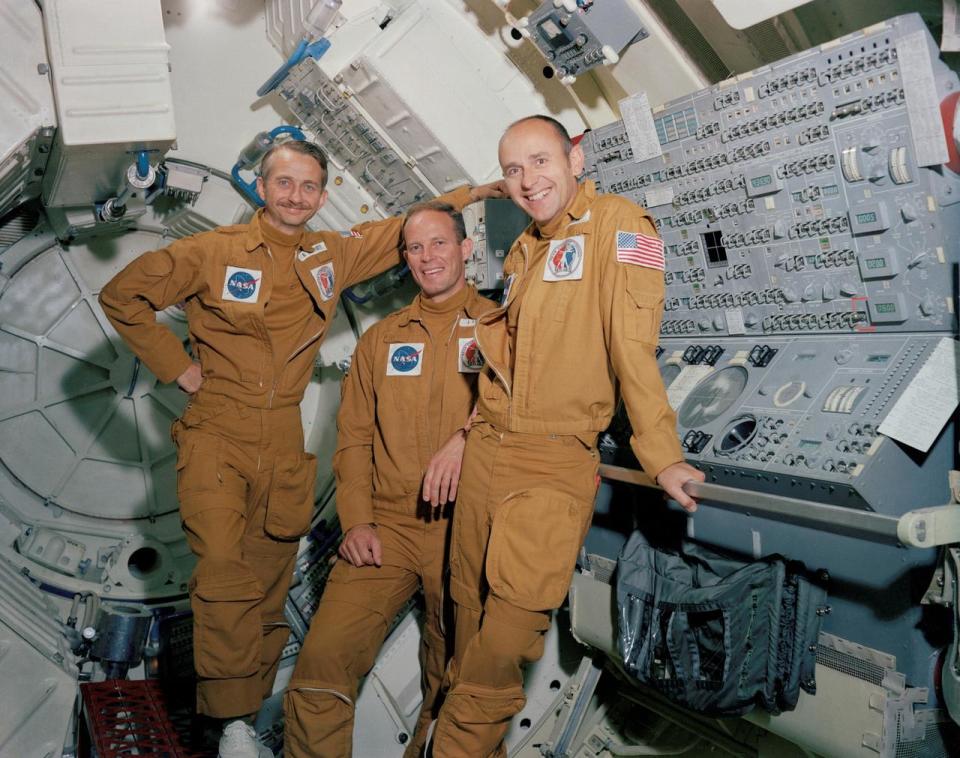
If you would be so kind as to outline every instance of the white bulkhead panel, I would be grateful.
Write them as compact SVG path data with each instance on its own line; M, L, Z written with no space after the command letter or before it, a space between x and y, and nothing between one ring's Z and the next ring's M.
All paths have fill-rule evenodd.
M56 121L48 77L41 14L36 4L17 0L0 0L0 47L3 51L3 62L0 66L0 218L17 205L39 195L43 170L47 160Z
M107 198L116 191L137 150L152 151L154 163L174 141L175 130L167 45L159 5L152 0L50 0L44 3L44 20L59 126L52 162L44 181L44 199L47 205L83 204Z

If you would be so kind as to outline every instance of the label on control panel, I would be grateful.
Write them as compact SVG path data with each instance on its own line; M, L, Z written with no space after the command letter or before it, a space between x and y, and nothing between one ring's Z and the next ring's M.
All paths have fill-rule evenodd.
M922 452L928 451L959 402L957 368L960 363L960 342L943 337L879 426L878 431Z
M662 155L662 150L647 97L645 91L640 91L618 102L623 121L633 153L633 162L639 162Z

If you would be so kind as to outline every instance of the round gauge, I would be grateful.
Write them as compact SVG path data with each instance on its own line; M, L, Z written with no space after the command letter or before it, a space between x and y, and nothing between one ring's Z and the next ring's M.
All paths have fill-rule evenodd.
M727 425L714 443L714 449L718 454L729 455L742 449L752 441L757 431L757 422L755 418L747 414L736 418Z
M794 380L779 387L774 396L773 400L775 407L782 408L789 406L802 396L806 389L806 382Z
M721 416L737 399L743 392L748 380L748 371L740 366L729 366L712 374L697 385L682 403L678 415L679 423L686 428L695 428L709 423Z
M665 387L669 386L673 381L681 373L681 366L671 363L669 364L665 364L660 367L660 374Z

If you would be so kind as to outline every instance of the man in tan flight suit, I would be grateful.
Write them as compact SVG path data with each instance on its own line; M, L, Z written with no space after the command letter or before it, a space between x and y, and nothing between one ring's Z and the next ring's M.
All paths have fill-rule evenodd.
M525 705L521 667L540 658L552 613L566 596L578 552L590 523L598 480L597 435L608 426L615 408L618 382L633 428L631 446L645 471L687 510L696 505L680 488L687 479L703 479L702 473L685 463L655 358L664 294L662 244L647 212L623 198L597 194L592 182L576 183L585 159L558 122L538 115L512 124L500 141L499 156L508 194L534 221L513 245L504 266L505 288L502 306L478 320L476 336L488 365L479 383L479 416L469 433L451 544L451 591L456 613L456 648L448 672L450 688L435 728L432 753L439 758L482 758L506 755L502 741L510 720Z
M282 614L300 536L308 531L313 508L316 459L304 450L299 404L312 373L314 360L343 289L380 273L399 262L400 217L364 224L346 232L311 232L304 226L326 200L327 160L321 149L310 143L291 141L274 148L263 158L257 188L266 205L251 222L195 235L139 257L113 278L100 293L101 306L120 335L161 382L176 381L192 398L171 432L178 449L178 493L183 529L198 561L190 582L198 712L227 721L219 746L222 758L259 758L273 754L257 740L250 723L273 685L279 658L290 632ZM192 356L172 331L156 321L155 312L185 301ZM474 189L462 188L444 197L458 209L480 197Z
M344 384L338 421L339 437L334 463L337 486L337 509L345 539L300 655L285 698L285 754L290 758L351 758L354 706L359 680L370 669L394 616L421 585L424 591L425 613L420 654L423 700L418 723L405 751L406 758L419 756L429 723L436 717L441 680L449 653L443 627L443 575L448 545L450 509L444 504L455 499L465 424L476 401L476 380L483 363L473 335L476 319L496 306L464 281L464 263L473 249L461 215L451 206L433 201L410 209L404 228L404 257L421 291L412 304L386 317L362 335ZM450 439L456 455L448 459L434 454Z

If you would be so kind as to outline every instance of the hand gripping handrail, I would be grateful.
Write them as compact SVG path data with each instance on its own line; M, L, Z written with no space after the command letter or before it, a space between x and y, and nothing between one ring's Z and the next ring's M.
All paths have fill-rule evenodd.
M691 481L684 484L684 491L705 506L765 517L780 521L882 542L898 543L908 547L929 548L960 542L960 505L950 504L914 509L898 517L885 515L871 511L849 508L704 482ZM611 465L601 465L600 472L604 478L655 488L660 488L650 477L639 471Z

